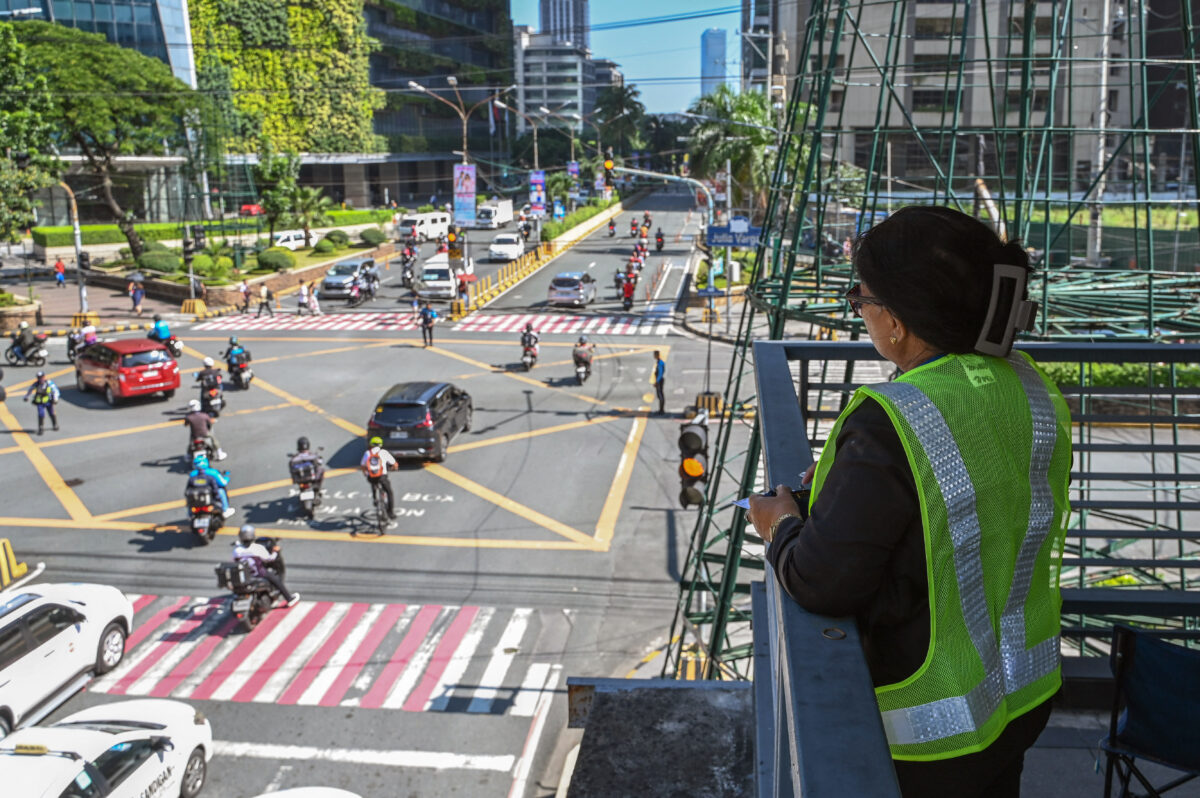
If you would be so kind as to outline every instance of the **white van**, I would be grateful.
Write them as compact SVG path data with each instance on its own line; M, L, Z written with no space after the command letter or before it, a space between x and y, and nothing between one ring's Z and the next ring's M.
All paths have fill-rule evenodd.
M305 246L305 238L303 230L294 230L276 233L273 246L278 247L282 247L292 251L300 249ZM314 232L311 239L316 240L317 236Z
M457 295L458 272L452 270L447 253L436 253L425 260L416 281L416 290L419 297L433 299L454 299ZM473 259L468 256L465 260L463 273L470 275L474 274Z
M405 215L400 221L396 230L396 237L400 240L405 240L414 229L419 241L436 240L439 236L448 234L452 219L451 215L444 211Z

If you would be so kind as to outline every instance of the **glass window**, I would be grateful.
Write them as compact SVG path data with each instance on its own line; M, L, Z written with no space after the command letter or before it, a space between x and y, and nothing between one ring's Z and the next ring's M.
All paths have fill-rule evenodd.
M149 5L136 4L132 6L135 21L139 23L154 23L153 7Z
M133 11L130 5L121 3L114 6L115 13L117 22L128 23L133 23Z
M374 421L386 425L411 424L423 420L426 413L426 407L421 404L411 403L413 404L386 404L380 407L375 415Z
M121 366L124 368L130 368L138 366L162 364L172 361L170 354L166 350L158 349L148 351L129 354L122 356Z
M111 787L116 787L133 773L153 752L149 739L140 739L116 744L99 756L93 764L105 778Z
M27 617L28 628L38 644L45 643L61 632L77 622L77 615L68 608L58 605L51 605L37 609Z
M430 269L428 268L423 271L422 279L426 281L450 281L450 274L448 269Z
M97 798L103 794L99 781L96 777L94 769L91 764L87 764L61 794L59 798Z
M557 277L552 280L552 286L556 288L565 289L575 289L579 288L579 282L576 278Z
M74 10L71 0L54 0L53 5L53 10L56 21L62 23L70 23L74 18Z
M97 21L111 21L113 18L113 11L111 5L104 3L96 3L94 7L94 16Z
M26 653L27 649L21 625L18 621L0 631L0 669L7 668L21 658Z

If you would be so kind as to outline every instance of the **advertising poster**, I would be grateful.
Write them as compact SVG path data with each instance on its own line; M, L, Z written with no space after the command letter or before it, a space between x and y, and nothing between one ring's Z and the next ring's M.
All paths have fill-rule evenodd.
M529 204L531 208L531 215L536 218L541 218L545 216L546 208L545 174L544 170L535 170L530 172Z
M580 165L578 161L568 161L567 168L568 174L573 178L577 180L580 174Z
M454 169L454 221L456 225L464 227L472 227L475 223L476 179L476 168L474 164L455 164Z

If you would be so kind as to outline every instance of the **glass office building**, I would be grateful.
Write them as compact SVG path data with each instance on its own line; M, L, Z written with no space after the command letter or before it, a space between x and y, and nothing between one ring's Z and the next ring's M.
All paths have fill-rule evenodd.
M195 74L187 0L0 0L0 20L40 19L70 26L85 31L104 34L109 41L159 59L168 64L175 75L189 86L195 87Z

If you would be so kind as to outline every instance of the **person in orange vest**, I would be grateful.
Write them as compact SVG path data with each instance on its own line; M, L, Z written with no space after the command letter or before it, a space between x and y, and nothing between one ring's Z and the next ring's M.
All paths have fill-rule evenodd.
M364 454L360 463L360 468L371 485L380 485L386 495L389 518L396 518L394 503L394 495L387 472L398 468L398 464L392 455L386 449L382 448L382 438L375 436L369 439L369 447Z

